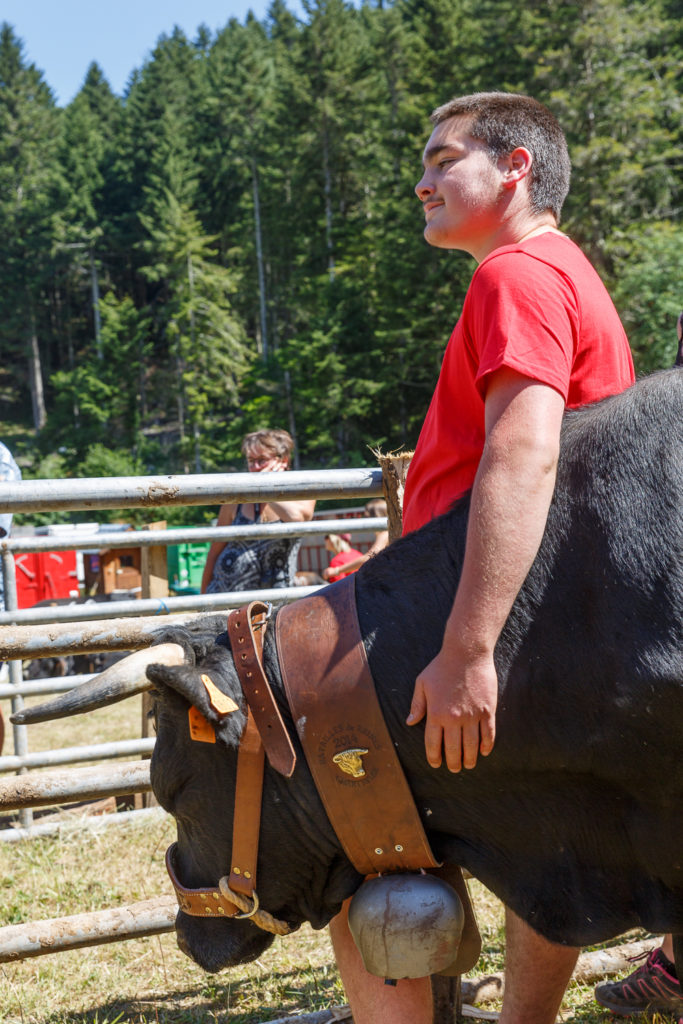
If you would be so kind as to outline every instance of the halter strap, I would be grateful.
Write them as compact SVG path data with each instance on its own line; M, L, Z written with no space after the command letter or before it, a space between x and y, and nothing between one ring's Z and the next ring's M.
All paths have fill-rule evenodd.
M256 881L263 782L266 753L272 766L288 778L294 771L296 755L263 669L262 661L263 635L271 610L271 605L256 601L229 614L227 622L235 667L248 705L246 720L239 746L236 778L231 869L229 876L220 879L218 887L192 889L181 885L175 871L176 843L169 847L166 856L166 867L177 896L180 909L191 916L251 917L259 927L277 934L287 934L289 926L259 909ZM267 748L261 740L265 735Z
M227 625L235 667L246 699L253 715L258 732L263 742L269 762L273 768L285 777L292 777L296 763L296 756L291 739L284 724L282 717L263 669L262 656L265 627L272 609L270 605L260 601L253 601L249 605L234 610L228 615Z

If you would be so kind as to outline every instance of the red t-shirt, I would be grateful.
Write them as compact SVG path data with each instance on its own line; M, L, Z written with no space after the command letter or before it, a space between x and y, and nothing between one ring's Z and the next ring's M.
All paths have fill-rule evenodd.
M362 552L351 548L350 550L342 552L336 555L330 560L329 569L341 569L346 563L350 563L358 558L362 557ZM340 571L330 576L328 582L334 582L352 573Z
M490 375L504 366L558 390L569 409L589 403L626 389L634 380L633 362L625 332L612 302L600 278L579 248L567 237L549 231L518 244L502 247L491 253L475 271L464 302L462 314L448 343L437 384L407 476L403 509L403 533L411 532L448 509L454 500L472 487L485 442L485 396Z

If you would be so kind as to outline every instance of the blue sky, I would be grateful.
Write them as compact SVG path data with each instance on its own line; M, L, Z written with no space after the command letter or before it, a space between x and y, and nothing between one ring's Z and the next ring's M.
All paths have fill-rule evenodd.
M224 26L231 16L243 21L250 8L259 19L265 17L270 0L131 0L115 0L114 4L101 0L0 0L0 22L7 21L23 42L25 58L41 70L59 105L66 105L79 90L91 61L97 61L115 94L122 94L132 71L142 65L162 33L169 33L176 24L193 40L198 26L204 23L213 31ZM288 7L299 14L302 10L296 0L288 0Z

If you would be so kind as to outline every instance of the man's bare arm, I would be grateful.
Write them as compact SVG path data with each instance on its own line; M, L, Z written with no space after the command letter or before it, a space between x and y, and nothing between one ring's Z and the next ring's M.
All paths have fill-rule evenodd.
M428 763L437 768L441 763L443 750L450 771L474 767L479 753L487 755L494 746L497 680L493 659L494 646L540 545L554 488L564 401L557 391L504 368L495 375L488 388L486 402L486 443L472 492L463 569L439 654L417 678L408 724L415 724L426 715L425 744Z

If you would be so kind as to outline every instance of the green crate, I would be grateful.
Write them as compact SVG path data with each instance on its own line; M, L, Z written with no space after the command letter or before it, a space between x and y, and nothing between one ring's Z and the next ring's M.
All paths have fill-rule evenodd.
M201 581L207 556L210 546L209 542L201 543L183 543L176 545L169 545L167 551L168 589L179 595L190 594L199 594L201 587Z

